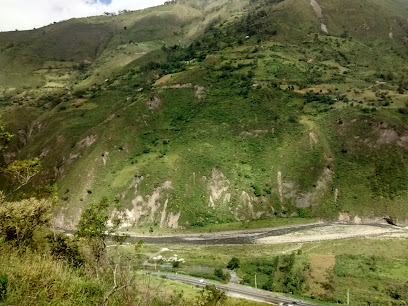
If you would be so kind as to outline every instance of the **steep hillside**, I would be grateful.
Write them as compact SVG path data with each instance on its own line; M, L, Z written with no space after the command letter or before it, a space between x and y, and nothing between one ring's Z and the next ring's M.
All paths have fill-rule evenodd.
M71 21L28 32L0 34L1 60L7 61L3 75L2 121L18 138L4 155L6 163L16 158L40 156L45 169L35 183L57 183L61 200L56 222L61 227L74 227L85 205L104 196L119 197L127 213L129 226L148 225L165 227L196 226L242 220L292 216L352 219L383 217L388 214L401 221L408 218L405 204L408 198L408 121L408 82L407 78L408 40L407 2L394 0L332 1L285 0L281 1L178 2L139 12L133 12L113 17L99 17ZM63 85L48 91L56 73L48 61L55 61ZM27 62L9 59L26 53ZM30 75L43 64L42 73ZM68 27L72 36L63 36ZM65 49L60 55L55 46ZM31 77L22 83L25 73Z

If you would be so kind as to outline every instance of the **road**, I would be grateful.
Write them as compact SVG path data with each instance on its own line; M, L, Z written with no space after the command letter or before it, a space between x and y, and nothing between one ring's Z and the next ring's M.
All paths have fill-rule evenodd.
M278 295L268 291L262 290L257 289L242 285L236 284L224 284L214 283L209 281L187 276L182 275L178 275L166 273L157 272L147 273L155 276L165 277L172 280L203 287L207 285L215 285L218 290L224 291L227 295L240 298L249 300L262 302L275 305L289 305L295 302L299 305L306 306L314 306L319 305L310 302L302 301L284 296Z

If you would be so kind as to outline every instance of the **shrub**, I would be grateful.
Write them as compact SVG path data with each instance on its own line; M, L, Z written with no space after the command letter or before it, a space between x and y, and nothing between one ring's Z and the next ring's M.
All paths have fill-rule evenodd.
M1 277L0 275L0 302L5 301L7 293L7 289L8 279L6 275L2 275Z
M225 274L224 271L220 268L216 268L214 271L214 275L218 278L226 282L228 282L229 281L231 277L230 273L226 272Z
M34 198L22 200L18 202L6 202L0 193L0 235L5 241L9 241L18 246L29 246L33 241L34 233L38 231L49 223L51 216L50 211L52 203L46 200L39 200Z
M227 268L233 270L240 267L240 262L239 258L235 257L233 257L229 262L227 266Z
M254 194L256 197L260 197L262 195L261 190L258 185L254 184L252 184L251 188L252 186Z
M70 266L77 268L84 264L84 260L81 255L79 251L78 246L65 235L60 233L56 234L50 234L46 236L51 248L51 254L55 259L59 260L63 260L67 261Z
M179 268L180 266L180 261L176 260L172 262L172 267L175 268Z

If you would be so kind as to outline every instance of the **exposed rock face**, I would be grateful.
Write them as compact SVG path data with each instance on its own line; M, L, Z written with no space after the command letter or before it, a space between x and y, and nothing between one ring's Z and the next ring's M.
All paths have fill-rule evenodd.
M85 148L90 146L97 140L97 136L95 135L90 135L78 142L78 147L81 148Z
M188 83L184 84L177 84L165 86L160 87L163 89L172 89L189 88L193 88L193 85L191 83Z
M324 22L324 20L322 10L319 4L316 0L311 0L311 2L310 3L316 13L317 17L320 19L321 27L322 32L327 33L328 33L328 30L326 25Z
M144 197L138 193L138 185L144 180L143 176L135 179L133 183L134 187L134 194L135 196L131 203L132 203L133 208L124 210L127 218L124 226L130 226L135 225L142 221L147 221L151 222L160 219L160 225L164 227L168 226L174 228L178 227L178 220L180 216L180 213L175 214L171 212L168 212L168 207L169 199L166 194L166 190L172 189L172 185L171 181L165 181L161 186L156 188L152 194Z
M316 187L311 191L301 195L296 200L296 206L301 207L309 207L313 205L315 203L319 196L320 196L324 193L326 189L328 184L332 181L333 173L331 169L327 168L325 168L319 178L316 184Z
M102 156L102 161L104 166L106 166L107 161L109 157L109 151L108 153L107 151L103 153Z
M230 202L231 196L231 195L228 191L228 190L230 186L230 182L225 176L222 172L214 168L212 171L212 175L210 180L208 184L208 189L210 193L209 200L209 206L214 207L215 207L216 203L217 202L221 200L222 202L220 203L225 203Z
M162 103L162 101L159 97L155 95L156 96L154 96L147 101L146 102L146 107L150 109L154 109L159 107Z
M195 92L195 97L200 100L204 98L205 96L205 87L197 85L194 86Z

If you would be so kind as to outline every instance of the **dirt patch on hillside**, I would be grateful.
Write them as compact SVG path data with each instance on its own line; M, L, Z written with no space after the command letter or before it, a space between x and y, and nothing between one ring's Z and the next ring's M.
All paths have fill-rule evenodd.
M98 138L94 135L89 135L91 136L88 136L80 141L79 140L78 146L79 148L83 148L91 146L97 139Z
M399 139L398 133L395 131L391 129L382 129L384 130L380 130L380 137L378 141L376 142L379 144L387 144L395 142Z
M189 88L193 88L193 85L191 83L188 83L184 84L177 84L165 86L160 87L163 89L176 89Z
M197 85L194 86L195 90L195 97L200 100L204 98L205 96L205 87Z
M172 77L172 74L167 74L169 75L166 75L158 79L154 84L156 86L166 82L167 81Z
M281 204L283 201L283 190L282 179L282 175L281 171L279 171L278 170L277 175L278 188L280 199Z
M245 137L262 137L266 135L269 131L270 130L248 130L240 133L240 136Z
M327 89L311 88L304 88L306 89L301 89L293 90L298 93L305 94L309 92L316 93L327 94L328 92L328 90Z
M78 107L85 103L87 101L84 99L78 99L71 105Z
M323 18L322 10L320 6L317 1L313 0L311 0L311 5L316 13L318 17L319 18Z
M154 96L148 100L145 104L148 109L152 109L157 108L162 104L162 100L157 96Z
M377 128L379 135L379 137L376 143L378 145L383 145L396 143L397 144L405 149L408 149L408 136L407 132L405 132L401 135L396 131L385 126L381 126Z
M313 148L318 142L317 136L315 132L311 131L310 133L309 131L309 135L310 143L311 147Z
M328 290L331 281L329 276L331 272L334 268L336 261L334 255L309 254L310 268L310 276L308 279L308 283L309 289L307 295L311 296L311 295L319 297L330 297L330 291Z
M109 157L109 152L107 151L105 152L101 155L103 163L104 167L105 166Z

